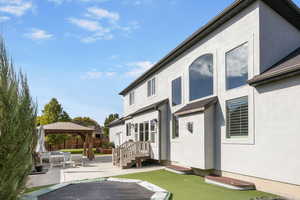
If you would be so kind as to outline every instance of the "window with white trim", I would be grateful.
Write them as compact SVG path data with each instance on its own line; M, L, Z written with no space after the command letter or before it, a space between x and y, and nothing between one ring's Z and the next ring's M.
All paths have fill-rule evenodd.
M151 143L155 143L155 138L157 130L157 119L154 119L150 121L150 126L151 138L150 139Z
M135 102L135 95L134 91L133 91L129 93L129 105L133 105Z
M226 88L227 90L239 87L247 84L248 76L248 56L249 52L248 47L248 43L245 43L241 45L230 51L226 53Z
M178 78L172 81L172 106L180 105L182 102L182 82L181 77Z
M156 88L156 80L157 79L153 78L147 82L147 96L150 97L155 95L156 90L155 86Z
M172 138L174 139L179 137L179 121L177 116L173 115L172 120Z
M248 137L248 96L238 98L226 101L226 116L227 138L239 138Z
M131 123L127 123L126 126L126 136L131 136Z

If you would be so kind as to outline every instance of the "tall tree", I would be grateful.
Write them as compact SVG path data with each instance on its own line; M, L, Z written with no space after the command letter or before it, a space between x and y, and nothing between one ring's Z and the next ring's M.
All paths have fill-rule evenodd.
M118 119L119 119L119 114L115 113L116 114L111 114L107 117L106 118L104 123L104 127L103 131L104 129L104 134L105 136L109 136L109 129L108 127L109 123L110 123L115 120Z
M26 78L22 73L16 74L12 63L13 62L8 60L3 39L0 42L0 178L0 199L11 200L15 200L24 189L27 177L32 168L32 155L37 142L36 125L36 105L32 100Z
M80 125L88 127L89 126L96 126L94 127L100 126L97 121L94 120L88 117L75 117L77 118L73 118L72 122Z
M52 98L49 103L44 106L44 110L42 111L42 115L37 118L37 121L38 125L44 125L52 123L59 122L64 121L62 122L71 121L71 119L67 112L63 110L63 108L56 98Z
M42 115L37 118L37 124L40 125L44 125L57 122L70 122L71 120L70 116L68 114L63 108L56 98L52 98L49 103L44 106L44 110L42 111ZM64 134L55 134L53 135L49 135L46 137L46 141L51 145L57 145L62 144L65 140L69 139L69 136Z

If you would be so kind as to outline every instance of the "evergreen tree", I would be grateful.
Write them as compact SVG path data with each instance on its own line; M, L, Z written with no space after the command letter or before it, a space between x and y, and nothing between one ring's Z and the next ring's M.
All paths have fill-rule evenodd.
M36 104L32 102L26 77L21 72L17 75L14 71L13 62L8 60L4 43L1 39L0 44L0 200L14 200L18 198L20 193L24 190L26 179L32 168L32 155L37 142L36 125Z
M104 127L103 131L104 129L104 134L105 136L109 136L109 129L108 125L113 121L117 119L119 119L119 115L117 113L115 114L111 114L107 117L106 118L104 123Z

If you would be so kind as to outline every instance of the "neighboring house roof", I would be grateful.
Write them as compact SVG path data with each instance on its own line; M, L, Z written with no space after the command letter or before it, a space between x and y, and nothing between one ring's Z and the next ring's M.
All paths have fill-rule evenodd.
M159 106L163 105L168 103L169 101L168 99L164 99L164 100L157 102L148 106L144 107L140 109L135 112L132 113L128 115L127 116L125 120L128 119L132 118L134 116L145 113L146 112L152 111L153 110L157 110Z
M188 104L173 114L175 114L177 116L181 116L195 113L202 112L210 106L216 103L218 99L219 98L215 97L217 96L202 100L192 103Z
M300 47L286 57L261 74L256 76L247 82L251 85L256 86L273 81L284 78L300 74Z
M50 133L54 132L57 133L69 133L86 132L93 132L96 130L92 128L90 128L83 126L70 122L55 122L57 123L48 124L43 126L43 130L44 128L45 132Z
M117 119L113 121L110 123L109 123L108 127L110 128L116 126L124 124L125 121L124 118L119 118L121 119Z
M209 22L204 26L198 30L184 41L152 67L134 81L127 87L118 94L124 95L141 83L179 56L187 50L203 39L218 28L238 14L254 2L258 0L237 0ZM300 9L290 0L261 0L269 6L298 29L300 30Z

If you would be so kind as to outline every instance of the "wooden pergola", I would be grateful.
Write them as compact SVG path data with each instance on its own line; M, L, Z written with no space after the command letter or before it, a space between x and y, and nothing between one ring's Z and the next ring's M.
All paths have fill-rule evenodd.
M44 132L45 130L45 135L54 134L70 134L74 135L75 134L80 136L84 142L84 148L83 155L88 156L86 157L90 160L94 160L93 144L93 140L92 136L95 131L95 129L87 127L82 126L71 122L55 122L57 123L48 124L43 126Z

